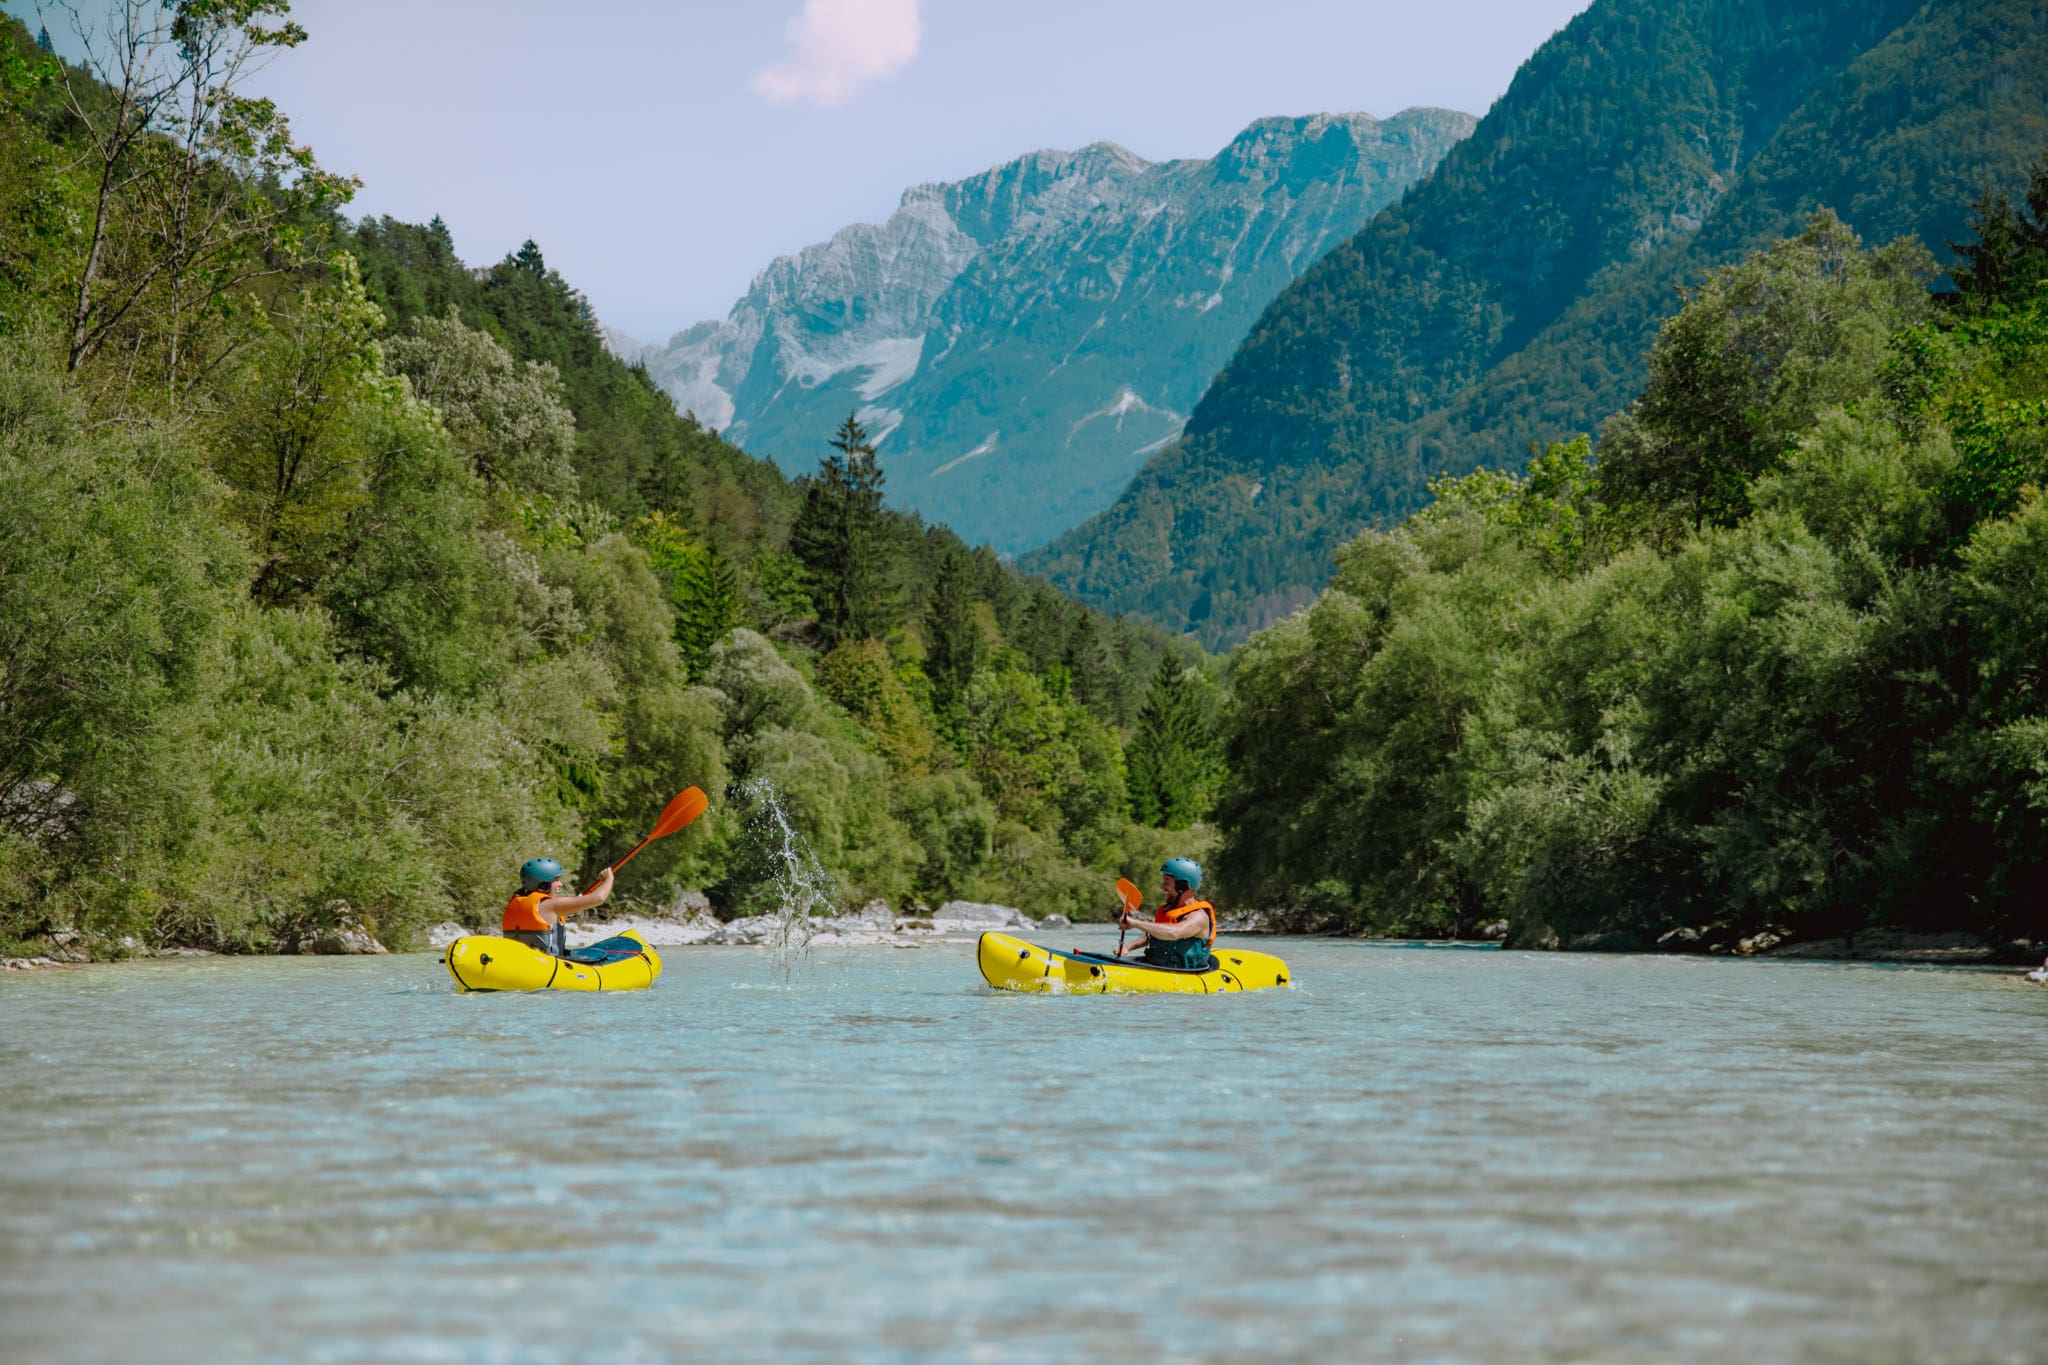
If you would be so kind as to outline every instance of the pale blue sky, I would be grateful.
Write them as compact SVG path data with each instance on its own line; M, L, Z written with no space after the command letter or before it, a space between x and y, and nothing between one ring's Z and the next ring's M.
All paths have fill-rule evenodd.
M1386 115L1415 104L1485 112L1523 59L1588 0L986 0L584 0L293 0L312 41L276 62L261 79L326 165L365 181L354 210L423 221L439 212L471 263L494 261L530 235L609 323L651 340L725 311L766 262L855 222L885 218L908 184L960 178L1031 150L1113 140L1150 159L1210 155L1256 116L1344 110ZM809 6L809 38L794 55L788 26ZM806 91L838 98L823 108Z

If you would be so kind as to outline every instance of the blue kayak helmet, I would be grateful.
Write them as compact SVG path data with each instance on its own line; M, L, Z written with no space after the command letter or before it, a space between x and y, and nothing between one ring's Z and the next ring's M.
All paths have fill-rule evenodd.
M527 861L520 869L522 889L523 893L531 893L563 876L563 869L560 863L553 858L539 857Z
M1185 857L1175 857L1167 860L1161 867L1162 873L1185 883L1190 890L1198 890L1202 884L1203 874L1201 867L1193 861Z

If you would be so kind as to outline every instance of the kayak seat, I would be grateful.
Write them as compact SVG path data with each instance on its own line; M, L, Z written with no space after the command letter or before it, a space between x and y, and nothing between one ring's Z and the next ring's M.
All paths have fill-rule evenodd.
M1120 958L1112 954L1102 954L1073 949L1067 955L1092 963L1102 963L1136 969L1177 974L1202 975L1219 970L1223 965L1222 961L1213 954L1209 964L1198 968L1168 967L1146 962L1136 958Z
M572 949L562 955L564 960L582 965L601 966L639 956L644 952L643 946L632 939L621 937L613 937L584 947Z

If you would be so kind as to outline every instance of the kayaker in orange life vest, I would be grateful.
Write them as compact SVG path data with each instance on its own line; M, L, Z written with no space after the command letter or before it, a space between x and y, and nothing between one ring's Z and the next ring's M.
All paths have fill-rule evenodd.
M1118 921L1121 929L1138 931L1143 937L1129 952L1139 954L1148 965L1198 970L1206 969L1211 963L1210 949L1218 929L1214 906L1194 896L1202 882L1201 866L1184 857L1174 857L1162 864L1164 903L1149 922L1128 912Z
M520 868L522 891L508 900L501 923L504 936L559 957L567 954L565 916L604 904L611 894L613 881L611 869L602 870L591 890L576 896L560 895L563 869L553 858L542 857L529 860Z

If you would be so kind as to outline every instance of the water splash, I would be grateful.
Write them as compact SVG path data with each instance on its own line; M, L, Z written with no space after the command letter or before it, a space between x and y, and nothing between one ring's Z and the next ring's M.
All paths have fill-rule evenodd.
M837 884L785 811L779 791L766 778L753 778L740 787L754 809L747 826L749 838L763 855L775 894L768 939L773 967L786 987L811 966L812 917L831 917L837 910Z

